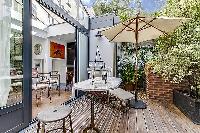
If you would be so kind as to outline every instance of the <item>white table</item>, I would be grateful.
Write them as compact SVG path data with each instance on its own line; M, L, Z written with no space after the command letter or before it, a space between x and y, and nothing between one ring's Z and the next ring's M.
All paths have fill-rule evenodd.
M94 79L94 83L92 86L92 79L90 79L76 83L74 84L74 88L79 90L86 91L105 91L117 88L120 84L123 81L119 78L113 77L108 77L106 85L104 80L101 80L101 77L98 77Z
M118 87L122 81L120 78L112 77L108 77L106 85L104 80L101 80L101 77L97 77L99 78L95 78L94 81L94 83L92 83L93 80L91 79L90 79L80 82L74 84L75 89L84 91L85 92L92 94L92 93L100 91L104 91L109 93L109 91ZM92 96L91 103L91 123L89 127L85 128L83 132L86 133L87 133L88 130L93 130L99 133L100 131L95 127L94 120L94 97L95 96L91 95Z

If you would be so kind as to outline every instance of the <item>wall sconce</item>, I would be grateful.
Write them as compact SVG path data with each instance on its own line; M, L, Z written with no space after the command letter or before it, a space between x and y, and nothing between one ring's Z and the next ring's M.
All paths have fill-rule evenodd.
M94 36L98 37L102 37L103 35L102 36L101 31L98 31L96 35Z

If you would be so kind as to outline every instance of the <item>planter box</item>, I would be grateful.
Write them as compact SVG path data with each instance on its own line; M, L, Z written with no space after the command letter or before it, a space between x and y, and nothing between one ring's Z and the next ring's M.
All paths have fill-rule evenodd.
M186 116L192 120L192 122L199 125L200 123L200 100L198 100L198 101L186 95L185 95L181 92L177 90L174 90L173 93L173 102Z

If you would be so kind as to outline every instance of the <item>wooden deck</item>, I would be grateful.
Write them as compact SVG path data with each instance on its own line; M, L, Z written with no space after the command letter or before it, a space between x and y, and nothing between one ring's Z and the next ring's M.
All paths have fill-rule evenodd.
M169 105L165 106L160 103L152 101L147 101L147 105L148 105L147 109L141 110L130 109L127 113L123 113L118 110L112 108L98 103L95 104L96 113L95 118L95 122L96 126L100 129L101 133L178 133L200 133L200 125L195 125L185 116L173 105ZM90 100L84 97L74 102L70 105L73 111L72 114L73 128L75 133L82 133L83 129L89 125L90 121ZM36 123L34 123L20 133L32 133L36 132ZM47 129L51 129L62 125L61 121L47 125ZM62 131L56 131L56 133L62 133ZM68 124L66 121L66 125L68 128Z

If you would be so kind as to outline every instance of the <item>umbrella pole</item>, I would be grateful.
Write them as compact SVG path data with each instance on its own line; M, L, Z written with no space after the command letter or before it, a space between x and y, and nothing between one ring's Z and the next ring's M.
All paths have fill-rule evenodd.
M133 104L133 105L130 106L136 109L146 109L147 107L146 103L142 102L144 101L138 100L137 96L138 98L138 86L137 88L138 83L137 85L138 79L138 57L137 59L138 53L138 48L137 50L138 44L138 29L139 21L138 23L139 17L137 14L136 20L136 24L135 37L136 41L135 45L136 55L135 70L135 87L136 85L135 90L135 100Z
M137 50L138 45L138 16L137 14L136 20L136 24L135 37L136 41L135 46L136 57L134 58L136 59L135 64L135 102L138 102L137 95L138 90L137 86L138 78L138 56L137 58L138 54L138 48Z

